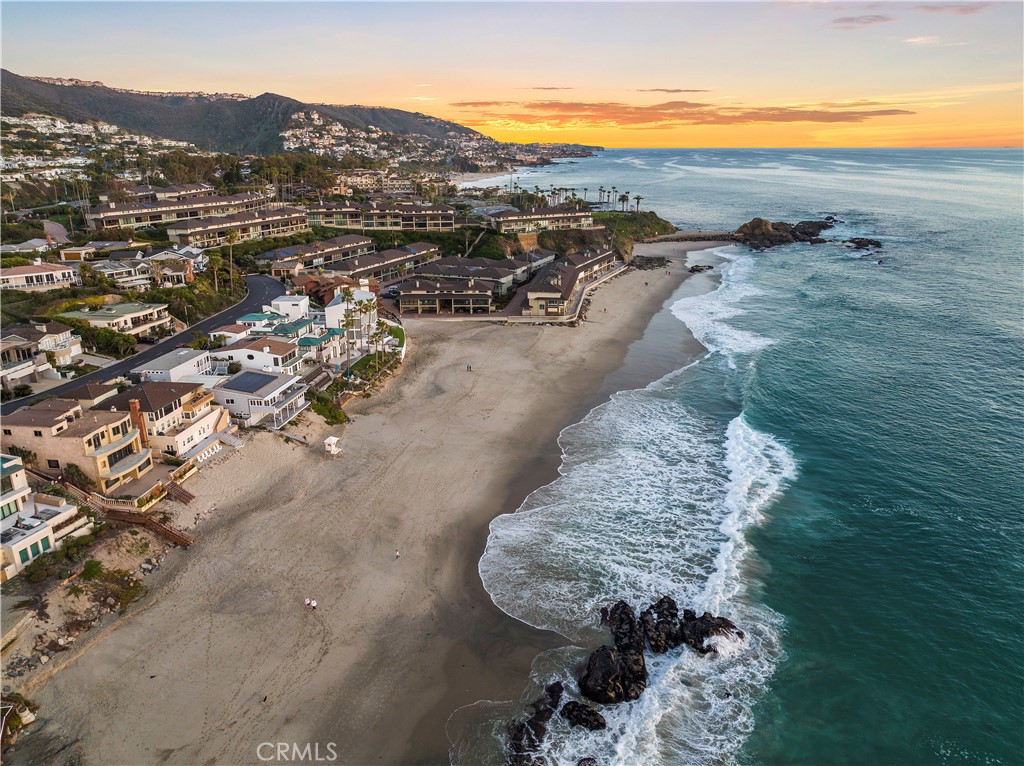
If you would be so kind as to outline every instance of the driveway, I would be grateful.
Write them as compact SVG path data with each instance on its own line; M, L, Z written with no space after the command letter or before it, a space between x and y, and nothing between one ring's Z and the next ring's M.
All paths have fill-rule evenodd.
M23 398L5 403L0 407L0 414L7 415L25 406L41 399L58 397L63 393L90 382L101 382L124 374L143 363L173 350L178 344L191 341L193 332L208 332L222 325L230 323L232 319L250 313L258 312L274 298L284 294L286 287L278 280L264 275L253 275L244 277L248 290L247 296L237 304L219 313L188 327L183 331L141 351L130 357L51 389L42 394Z

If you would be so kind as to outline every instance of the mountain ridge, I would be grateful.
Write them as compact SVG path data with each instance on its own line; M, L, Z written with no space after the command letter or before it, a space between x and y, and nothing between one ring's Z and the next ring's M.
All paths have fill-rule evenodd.
M289 97L268 92L246 99L218 98L224 94L179 93L156 95L151 92L128 91L73 78L30 78L2 69L0 73L0 115L16 117L37 113L77 121L96 120L113 124L133 132L189 142L201 148L234 153L270 153L282 150L281 132L295 112L313 110L351 127L375 126L383 130L404 135L418 135L437 140L454 133L467 136L480 134L464 126L428 115L385 107L305 103ZM60 84L46 80L58 81L89 84Z

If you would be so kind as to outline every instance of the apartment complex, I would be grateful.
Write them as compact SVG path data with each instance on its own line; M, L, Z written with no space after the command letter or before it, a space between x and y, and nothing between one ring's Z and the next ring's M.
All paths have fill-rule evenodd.
M334 274L347 277L354 280L369 279L384 281L397 278L411 271L422 264L437 260L440 256L439 248L431 243L417 242L397 248L385 250L378 253L348 259L333 265L330 271Z
M311 205L307 209L310 225L353 229L374 230L435 231L455 231L455 209L445 205L427 205L409 202L391 202L382 204L375 203L363 204L356 203Z
M153 463L150 451L142 446L140 430L132 424L130 414L100 410L84 412L80 402L60 399L47 399L17 411L4 418L2 425L4 443L35 453L38 471L53 477L60 476L69 464L74 464L87 476L95 482L98 490L105 494L151 470Z
M492 226L501 233L528 233L544 230L585 229L594 227L593 216L589 210L580 210L554 207L522 211L503 211L489 216Z
M474 279L462 280L449 280L431 279L416 277L400 284L397 301L400 312L422 314L471 314L490 313L493 305L493 288L492 284Z
M282 207L219 217L192 219L171 224L167 229L168 237L172 242L200 247L215 247L227 244L228 231L234 229L238 234L238 242L278 236L283 236L311 230L306 212L296 208Z
M335 264L351 258L371 254L376 250L373 241L365 236L357 235L343 235L334 238L306 245L294 245L269 251L256 258L260 261L270 262L273 276L292 276L307 270L322 268L330 268Z
M86 221L96 231L111 228L132 229L177 221L248 212L265 208L271 200L265 195L251 192L225 196L198 196L176 199L161 199L157 201L136 201L121 203L106 203L86 214Z

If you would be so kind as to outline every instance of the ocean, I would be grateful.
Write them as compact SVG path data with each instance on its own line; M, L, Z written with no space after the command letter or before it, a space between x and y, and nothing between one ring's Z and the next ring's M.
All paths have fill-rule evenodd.
M538 656L520 700L482 702L453 716L453 763L499 762L503 725L552 680L562 680L575 696L574 671L603 636L598 608L621 598L641 609L665 593L684 606L730 617L747 633L743 641L723 641L712 658L681 650L650 659L650 686L637 702L601 707L609 728L593 734L553 718L545 745L548 764L574 764L588 755L601 764L1024 764L1024 556L1021 551L1024 498L1024 256L1024 158L1019 150L609 150L597 156L515 174L523 188L573 187L593 201L600 186L642 195L642 205L685 229L732 229L755 216L794 222L834 214L841 222L824 237L874 237L884 246L871 257L837 243L787 246L760 253L736 246L720 249L720 286L705 295L680 294L667 308L678 322L661 325L667 345L688 329L708 350L700 359L639 389L619 391L561 434L560 478L532 493L517 511L494 519L478 571L496 606L523 622L562 634L567 646Z

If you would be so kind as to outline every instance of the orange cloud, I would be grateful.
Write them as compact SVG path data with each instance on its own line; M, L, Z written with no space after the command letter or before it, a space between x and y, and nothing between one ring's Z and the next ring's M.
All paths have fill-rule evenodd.
M947 12L959 15L967 15L976 13L992 5L992 3L982 2L980 3L953 3L917 5L914 9L929 12Z
M697 125L739 125L757 123L860 123L873 118L898 115L913 115L912 111L873 101L773 106L724 106L688 101L673 101L644 106L610 102L537 101L533 102L493 101L453 102L452 107L478 112L462 121L474 127L500 127L506 130L559 130L574 127L578 128L665 129Z

